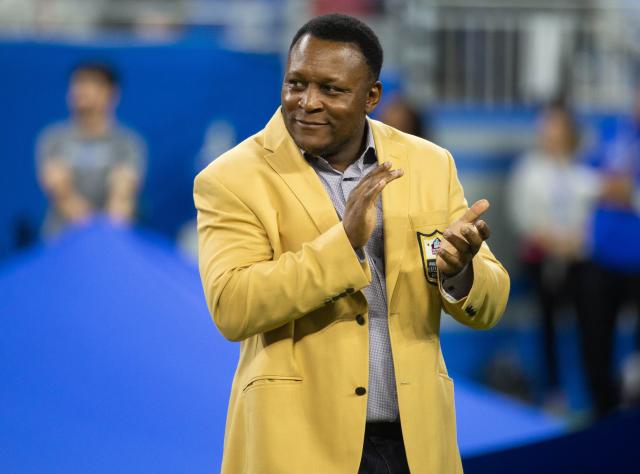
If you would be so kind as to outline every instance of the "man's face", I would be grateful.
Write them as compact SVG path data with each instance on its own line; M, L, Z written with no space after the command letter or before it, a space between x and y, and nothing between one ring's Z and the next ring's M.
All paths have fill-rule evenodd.
M68 101L70 109L75 113L81 114L92 113L101 113L105 114L110 113L112 108L115 97L115 91L113 87L101 74L87 70L88 71L79 70L72 75L68 96Z
M282 107L286 127L298 146L309 153L326 157L333 155L361 138L366 114L370 113L378 103L381 93L381 84L372 79L371 72L357 44L324 40L306 34L294 46L290 52L281 93Z

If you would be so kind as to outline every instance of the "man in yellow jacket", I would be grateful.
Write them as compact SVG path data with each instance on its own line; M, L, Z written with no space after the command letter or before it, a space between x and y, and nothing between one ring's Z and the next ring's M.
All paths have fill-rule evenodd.
M195 179L194 199L198 210L199 264L206 298L217 327L226 338L241 342L240 358L232 389L227 419L222 472L227 473L454 473L462 471L456 437L453 389L440 349L439 332L442 309L467 326L484 330L497 323L507 303L509 276L485 244L490 228L479 216L489 207L486 199L467 206L451 155L445 149L367 118L381 98L382 49L372 29L352 17L334 14L312 19L298 31L291 44L282 91L282 105L264 129L217 159Z

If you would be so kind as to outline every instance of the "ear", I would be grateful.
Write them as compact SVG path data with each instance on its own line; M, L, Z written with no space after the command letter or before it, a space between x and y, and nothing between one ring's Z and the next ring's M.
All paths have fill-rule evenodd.
M369 114L374 110L380 101L382 96L382 83L379 81L375 81L371 86L368 91L367 96L365 107L366 113Z

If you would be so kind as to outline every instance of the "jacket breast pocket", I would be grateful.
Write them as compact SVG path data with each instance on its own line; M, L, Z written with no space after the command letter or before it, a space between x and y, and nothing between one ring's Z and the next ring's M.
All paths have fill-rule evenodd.
M433 227L443 227L442 232L446 228L448 220L448 213L446 209L441 210L437 210L418 212L410 213L410 219L412 227L415 231L422 230L427 230Z

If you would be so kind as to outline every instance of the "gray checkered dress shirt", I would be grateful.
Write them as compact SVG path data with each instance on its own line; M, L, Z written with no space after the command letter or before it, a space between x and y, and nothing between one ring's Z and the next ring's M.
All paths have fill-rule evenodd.
M398 408L395 377L388 326L382 215L382 207L380 196L377 201L377 223L371 237L365 247L365 252L372 272L372 283L362 290L368 302L369 313L369 367L367 421L396 421L398 417ZM320 157L316 157L305 154L307 160L316 172L329 195L341 221L343 217L347 200L351 192L364 176L377 165L375 145L369 127L367 127L368 145L363 155L343 172L333 169L327 161Z

